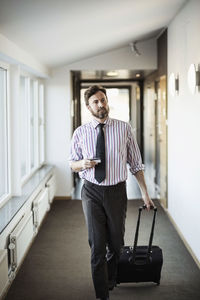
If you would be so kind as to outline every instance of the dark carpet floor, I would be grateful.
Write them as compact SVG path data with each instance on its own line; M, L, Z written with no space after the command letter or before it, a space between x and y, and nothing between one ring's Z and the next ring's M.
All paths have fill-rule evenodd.
M33 243L16 277L11 286L5 299L10 300L90 300L95 299L90 270L90 252L87 240L87 232L82 211L81 201L72 200L67 202L62 200L53 202L52 208L45 219L40 230ZM145 300L149 299L160 300L200 300L200 271L177 234L164 211L157 202L158 210L155 232L154 243L160 246L163 250L164 261L160 287L152 283L126 284L121 284L114 289L110 294L110 300ZM128 201L128 207L125 238L126 244L132 243L136 221L137 209L142 203L140 200ZM141 232L139 244L147 244L152 214L145 212L141 221Z

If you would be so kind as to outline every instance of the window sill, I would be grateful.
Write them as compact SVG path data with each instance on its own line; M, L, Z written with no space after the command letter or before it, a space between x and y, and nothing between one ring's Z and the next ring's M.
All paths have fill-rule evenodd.
M12 197L11 194L7 194L6 196L1 198L0 201L0 209L6 204L8 200Z
M54 167L51 165L43 165L39 170L35 172L31 178L25 183L22 189L22 195L20 196L15 196L10 198L0 209L0 235L6 227L11 221L17 213L22 207L41 183L42 180L49 176L52 171Z

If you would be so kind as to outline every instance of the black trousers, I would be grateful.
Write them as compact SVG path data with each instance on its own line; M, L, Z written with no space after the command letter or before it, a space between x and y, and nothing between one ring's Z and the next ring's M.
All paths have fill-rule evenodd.
M88 229L89 244L91 249L91 265L93 282L96 294L96 298L101 298L108 297L109 293L108 283L115 280L117 269L117 264L121 253L121 249L124 244L125 221L127 205L126 183L122 182L116 185L110 186L99 186L85 180L81 193L83 209Z

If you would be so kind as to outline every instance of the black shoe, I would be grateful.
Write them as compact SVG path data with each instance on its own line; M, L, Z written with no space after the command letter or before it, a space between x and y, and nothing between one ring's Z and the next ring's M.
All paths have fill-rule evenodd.
M117 286L116 281L109 281L108 286L110 291L112 291L114 288L115 287Z

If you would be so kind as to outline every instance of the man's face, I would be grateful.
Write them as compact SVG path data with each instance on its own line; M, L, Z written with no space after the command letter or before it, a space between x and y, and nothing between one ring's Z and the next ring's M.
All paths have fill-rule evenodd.
M103 119L107 118L107 117L109 113L109 108L107 98L105 94L103 92L99 91L96 94L92 95L89 99L89 105L87 106L90 111L92 114L94 116L99 119Z

